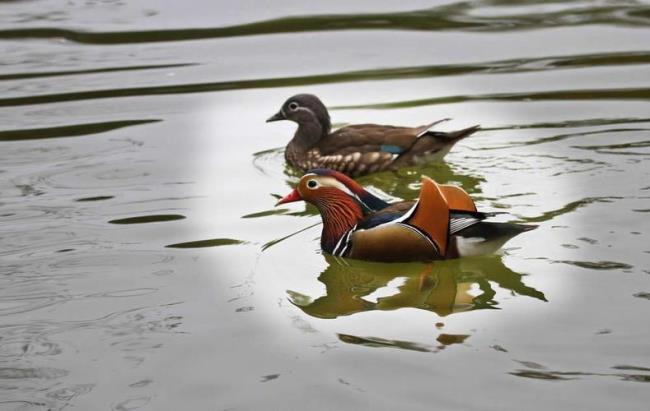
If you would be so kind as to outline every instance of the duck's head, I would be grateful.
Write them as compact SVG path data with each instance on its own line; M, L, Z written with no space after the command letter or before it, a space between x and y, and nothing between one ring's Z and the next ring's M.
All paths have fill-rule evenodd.
M338 201L342 201L347 202L349 199L358 204L364 213L381 210L389 204L367 191L351 178L339 172L328 169L311 169L303 176L294 190L279 201L276 205L299 201L305 201L313 204L320 208L323 205L327 204L334 205Z
M265 121L270 122L284 120L289 120L297 123L300 125L305 125L317 123L321 128L323 135L329 134L331 127L330 117L327 109L320 99L314 95L308 94L299 94L293 96L286 100L278 112Z

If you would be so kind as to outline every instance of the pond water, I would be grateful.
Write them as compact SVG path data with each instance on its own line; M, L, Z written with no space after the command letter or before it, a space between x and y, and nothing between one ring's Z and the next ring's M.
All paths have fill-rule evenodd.
M650 386L650 3L638 1L467 1L280 2L76 1L1 1L0 7L0 410L128 410L365 409L391 410L648 409ZM483 211L506 211L499 219L540 225L508 243L501 255L424 264L383 264L335 259L319 252L320 216L300 203L274 208L277 196L287 194L297 175L285 167L281 151L294 131L293 123L264 123L287 97L300 92L317 93L330 108L335 124L371 122L414 126L451 116L445 130L480 124L484 130L458 144L443 163L368 176L359 181L387 197L416 198L421 174L465 187Z

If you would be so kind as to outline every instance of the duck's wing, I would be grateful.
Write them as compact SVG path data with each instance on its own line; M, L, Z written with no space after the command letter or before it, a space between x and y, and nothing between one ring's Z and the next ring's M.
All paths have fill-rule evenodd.
M405 202L397 203L368 215L345 237L344 244L339 248L340 254L356 258L389 261L401 261L418 259L429 260L446 257L450 236L482 221L486 217L482 213L478 213L471 199L462 189L452 186L439 185L428 177L423 177L420 196L417 202Z
M466 229L479 223L485 219L486 215L482 213L459 213L455 212L450 214L449 231L449 236L454 235Z
M411 209L415 202L401 202L367 215L363 220L358 223L357 229L369 229L386 223L390 223L400 219ZM465 229L482 221L488 217L485 213L477 212L473 212L451 211L449 219L449 234L453 235Z
M450 236L480 222L485 218L484 214L477 212L474 202L462 188L451 185L440 185L430 178L423 176L420 194L418 201L412 208L396 221L409 226L415 229L428 238L434 243L439 254L445 256L449 242Z
M461 187L451 185L436 184L443 195L449 211L450 236L487 218L489 214L478 212L472 199ZM369 228L401 218L416 204L416 201L402 201L389 204L370 213L359 223L358 227L365 229ZM438 207L442 205L433 205Z
M313 148L308 155L321 166L331 168L353 176L361 175L393 168L415 164L420 158L425 157L433 153L441 153L441 157L448 151L455 142L477 130L478 126L454 132L434 132L429 130L435 125L449 119L444 119L432 123L416 127L402 127L386 125L364 124L345 126L322 138Z
M384 224L394 222L402 217L409 210L395 210L383 209L368 215L361 221L357 225L357 230L366 230L371 229Z
M419 199L409 212L402 217L401 222L410 226L419 231L420 234L430 239L434 244L439 254L443 256L446 254L447 245L449 240L449 227L450 213L449 206L439 185L434 181L427 177L423 177Z
M343 127L330 134L319 142L318 146L324 155L338 154L345 155L355 153L368 153L375 152L393 154L399 154L409 147L417 138L418 132L416 128L411 128L371 124L362 124Z
M320 140L308 155L322 166L338 170L352 176L356 176L385 170L391 168L394 161L413 146L420 136L430 128L433 124L413 128L371 124L360 124L343 127L337 130Z
M433 126L450 119L443 119L424 125L416 127L404 127L387 125L367 124L350 125L340 128L321 140L318 146L324 155L339 154L345 155L357 152L382 152L399 155L412 148L414 143L422 136L434 133L430 131ZM440 133L446 135L452 133Z

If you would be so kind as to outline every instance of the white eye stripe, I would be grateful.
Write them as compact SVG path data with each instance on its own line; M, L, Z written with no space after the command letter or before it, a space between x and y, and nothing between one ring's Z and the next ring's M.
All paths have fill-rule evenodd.
M329 187L335 188L343 192L358 201L362 205L369 210L371 209L358 195L354 193L344 184L336 179L332 177L319 175L314 173L308 173L302 177L313 176L318 177L317 187ZM315 189L316 187L309 187L309 182L315 180L309 180L306 184L309 189Z
M304 111L309 113L315 116L315 113L310 109L306 107L299 107L296 109L292 111Z
M352 197L356 197L347 186L346 186L342 183L336 179L332 177L327 177L321 176L320 181L322 186L324 186L336 188L351 196Z

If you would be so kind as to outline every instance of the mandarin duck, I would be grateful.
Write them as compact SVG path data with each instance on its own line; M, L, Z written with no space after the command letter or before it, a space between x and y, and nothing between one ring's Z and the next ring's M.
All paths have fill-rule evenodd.
M452 132L430 131L433 126L449 119L438 121L418 127L404 127L370 124L349 125L331 132L331 124L328 110L318 97L310 94L298 94L288 99L276 114L270 117L267 122L289 120L298 124L298 128L285 150L285 158L288 163L304 172L313 168L327 168L336 170L353 177L371 173L436 161L442 159L457 141L479 130L479 125Z
M337 171L326 169L313 169L303 176L294 190L278 201L277 205L303 200L316 206L322 217L321 249L335 256L383 262L427 261L490 254L498 250L504 243L520 233L531 230L538 226L485 221L491 214L478 212L473 201L465 191L456 186L439 184L424 175L418 201L403 201L390 204L364 189L351 178Z

